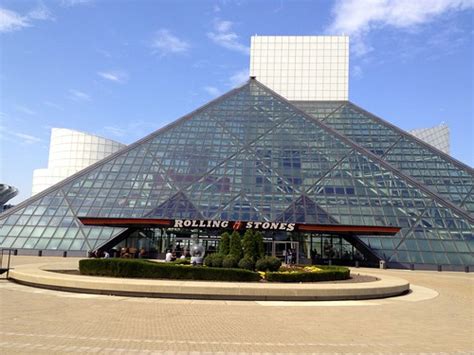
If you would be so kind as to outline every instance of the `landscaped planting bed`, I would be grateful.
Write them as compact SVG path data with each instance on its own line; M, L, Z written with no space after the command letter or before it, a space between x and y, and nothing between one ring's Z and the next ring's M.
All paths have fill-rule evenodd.
M277 272L266 272L264 278L270 282L311 282L326 281L345 280L350 278L350 271L348 268L339 266L298 266L281 267Z
M113 258L109 259L85 259L79 261L79 270L82 275L134 278L166 279L185 280L203 280L248 282L260 280L260 275L256 272L240 269L219 268L182 265L171 263L157 263L145 260L135 260Z
M217 253L207 255L204 261L204 266L190 266L190 260L184 259L169 263L157 263L145 260L115 259L86 259L79 262L80 273L85 275L139 278L190 280L237 281L245 282L254 281L285 282L309 282L343 280L351 278L349 268L334 266L320 266L288 265L282 266L281 260L272 256L265 256L265 250L263 242L263 234L258 231L247 230L242 237L238 231L234 231L229 235L226 231L222 235Z
M344 280L350 278L350 271L348 268L336 266L283 266L277 271L264 271L256 272L244 269L187 265L176 263L158 263L145 260L113 259L88 259L80 260L79 265L81 275L135 278L190 280L224 281L251 282L257 281L278 282L310 282Z

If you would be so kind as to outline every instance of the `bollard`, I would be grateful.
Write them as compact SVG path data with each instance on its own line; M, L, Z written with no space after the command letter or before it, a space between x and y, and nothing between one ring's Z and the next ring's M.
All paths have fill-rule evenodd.
M467 273L471 272L469 270L469 266L465 266L465 272Z
M67 257L67 251L64 251L63 253L63 257Z
M412 272L415 268L414 264L410 264L410 270L412 270Z
M355 261L355 267L358 268L359 268L359 261Z
M437 269L440 273L442 270L442 265L438 265Z
M38 256L41 257L42 255L42 250L39 250L38 252Z
M18 255L18 251L19 250L15 249L13 254L14 256Z

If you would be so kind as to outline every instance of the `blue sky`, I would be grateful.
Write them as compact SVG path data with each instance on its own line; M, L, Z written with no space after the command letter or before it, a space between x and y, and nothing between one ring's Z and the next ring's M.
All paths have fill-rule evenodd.
M474 166L473 123L474 2L470 0L422 0L274 1L220 1L190 0L124 1L74 0L20 1L0 0L0 182L17 186L22 192L12 202L17 203L30 196L33 169L47 167L50 127L66 127L100 135L126 143L132 142L189 112L247 79L249 63L248 49L251 35L294 35L349 34L351 43L350 72L350 101L406 130L447 122L451 130L452 156L468 164Z

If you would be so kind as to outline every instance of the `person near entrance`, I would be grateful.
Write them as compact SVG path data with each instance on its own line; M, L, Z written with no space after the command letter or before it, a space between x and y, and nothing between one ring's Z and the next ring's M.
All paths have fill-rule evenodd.
M173 260L173 256L171 250L167 250L167 252L165 258L165 262L171 262Z

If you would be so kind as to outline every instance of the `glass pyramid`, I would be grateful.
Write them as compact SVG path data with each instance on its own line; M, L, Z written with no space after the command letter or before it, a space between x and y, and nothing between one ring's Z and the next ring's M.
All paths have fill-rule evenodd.
M77 217L133 217L265 221L283 221L296 223L383 226L398 226L403 229L394 237L365 236L358 238L378 256L394 264L420 263L425 264L472 265L474 246L473 230L474 220L464 209L378 157L326 124L327 119L345 107L347 103L324 103L314 111L316 118L308 115L255 80L250 80L247 84L227 94L18 205L0 216L0 246L9 248L75 251L92 250L103 245L125 230L118 228L83 226ZM392 149L398 138L393 137Z

